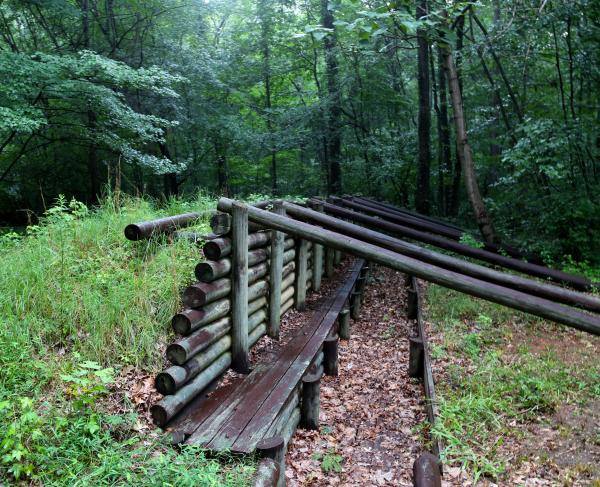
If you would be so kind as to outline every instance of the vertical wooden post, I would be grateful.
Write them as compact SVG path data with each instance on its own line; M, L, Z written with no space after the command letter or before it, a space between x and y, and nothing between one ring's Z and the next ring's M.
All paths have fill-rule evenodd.
M335 250L334 253L334 265L337 266L341 263L342 257L342 252L339 250Z
M418 315L418 296L417 291L413 288L409 288L407 292L407 319L416 319Z
M332 277L334 273L334 256L335 252L333 248L327 247L326 250L326 267L325 271L328 278Z
M413 465L413 483L414 487L441 487L442 483L441 478L440 465L437 457L430 453L424 453L416 459Z
M346 340L350 339L350 308L343 308L338 317L339 324L338 325L338 331L340 338Z
M249 373L248 351L249 347L248 334L248 211L245 205L235 202L232 206L232 303L231 313L232 323L231 329L232 339L231 351L232 355L232 368L238 372L243 373Z
M313 430L318 429L319 425L320 397L320 374L309 374L304 377L302 381L301 419L301 424L303 428Z
M296 309L301 311L305 309L305 305L307 282L307 273L308 241L303 239L299 241L297 250L296 271L296 281L295 304Z
M325 374L331 376L338 376L338 344L339 340L337 335L328 337L324 342L323 347L324 358L323 356L323 365Z
M270 273L269 317L268 328L268 336L278 339L280 330L281 293L284 241L284 233L272 229L271 236ZM285 215L285 209L281 201L276 201L273 206L273 213L280 215Z
M350 304L351 312L351 316L353 320L358 320L360 315L361 299L361 293L357 291L353 291L351 295Z
M279 478L277 483L277 487L285 486L285 440L280 434L272 437L260 440L256 446L256 449L259 455L263 458L271 458L279 467Z
M323 271L323 259L324 249L323 245L315 243L313 247L313 290L318 291L320 290ZM323 212L324 209L322 204L317 204L314 208L316 211Z
M409 337L409 359L408 376L415 378L423 378L424 362L424 348L422 340L418 338L414 337Z

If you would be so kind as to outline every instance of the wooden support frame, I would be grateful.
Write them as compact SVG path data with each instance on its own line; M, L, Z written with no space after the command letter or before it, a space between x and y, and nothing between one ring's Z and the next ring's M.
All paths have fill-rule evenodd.
M299 239L296 255L296 279L295 308L301 311L305 309L305 305L307 286L308 262L308 241L303 239Z
M244 205L236 203L232 206L232 305L231 313L232 317L232 325L231 329L232 339L231 351L232 359L232 367L239 373L249 373L249 367L248 352L249 348L248 329L248 208Z
M269 304L268 335L273 338L279 339L281 313L281 296L282 290L281 286L282 280L283 258L284 246L284 233L272 229L271 234L269 281L270 289ZM273 206L273 213L280 215L285 215L285 209L281 201L276 201Z
M311 430L317 430L319 426L320 398L320 384L321 374L308 374L302 379L301 419L300 423L303 428Z
M350 309L346 307L340 313L338 317L338 333L340 338L346 340L350 340Z

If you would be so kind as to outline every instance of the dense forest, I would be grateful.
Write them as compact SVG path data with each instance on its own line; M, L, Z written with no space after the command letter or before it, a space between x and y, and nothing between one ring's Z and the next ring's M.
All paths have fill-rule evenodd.
M0 199L5 221L25 223L62 193L90 203L110 189L155 196L190 194L201 188L210 192L235 195L257 193L290 194L361 193L416 207L419 211L477 222L488 239L512 239L551 258L597 259L599 166L600 6L593 0L562 1L528 0L461 2L261 1L182 0L117 2L110 0L5 0L0 7L0 111Z

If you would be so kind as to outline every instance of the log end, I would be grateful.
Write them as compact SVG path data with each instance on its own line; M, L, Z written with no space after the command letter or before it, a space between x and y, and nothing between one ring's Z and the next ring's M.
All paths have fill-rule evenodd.
M171 323L173 329L175 333L182 335L188 335L191 331L192 327L192 323L190 319L186 314L182 313L178 313L172 318Z
M161 428L165 427L168 421L169 417L167 412L163 406L159 404L154 404L156 405L151 406L150 411L153 421L155 425Z
M172 363L176 365L183 365L187 360L187 353L184 347L177 343L173 343L168 346L166 350L166 356L168 360Z
M141 230L137 224L130 224L125 227L124 231L125 237L129 240L133 241L137 241L142 239L142 234Z
M167 373L161 372L156 376L155 381L155 387L158 392L164 395L170 395L176 393L176 386L175 381L173 377Z
M203 252L207 260L219 260L223 257L222 252L222 247L219 243L219 238L211 241L206 242L203 247Z
M211 282L216 278L212 264L208 262L201 262L196 265L195 270L195 275L199 282Z

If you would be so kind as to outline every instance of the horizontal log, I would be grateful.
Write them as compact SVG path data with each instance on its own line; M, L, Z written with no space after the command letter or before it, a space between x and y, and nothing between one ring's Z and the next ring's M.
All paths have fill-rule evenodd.
M193 357L207 348L213 343L229 332L231 324L230 317L225 316L199 329L187 337L181 338L167 347L166 354L168 360L175 365L181 365L185 363ZM249 302L248 307L249 321L251 321L253 315L267 304L267 300L264 296Z
M282 316L290 309L294 306L294 301L293 294L292 292L292 297L288 298L281 306L281 316Z
M199 245L203 245L207 240L212 240L219 237L214 234L203 234L195 232L183 231L174 231L171 237L175 240L183 240L193 244Z
M198 308L210 302L212 302L229 295L231 288L232 281L230 277L225 277L209 283L201 282L193 284L185 289L182 298L184 306L191 308ZM248 283L250 284L259 280L268 274L268 264L264 262L248 269Z
M157 234L168 233L180 228L192 225L202 218L206 218L215 213L213 209L202 213L197 212L181 214L163 218L126 225L124 232L127 239L134 241L145 239Z
M216 261L210 260L198 263L195 269L195 275L199 282L211 282L217 279L228 275L231 270L231 258L224 258ZM248 265L251 267L263 262L270 262L269 256L270 252L270 248L266 247L253 250L248 252ZM293 244L293 240L289 239L286 241L292 244L284 254L284 265L294 259L296 251L292 248Z
M231 353L225 352L208 367L199 374L185 386L178 390L176 394L166 396L156 404L152 406L150 410L154 423L160 427L164 427L180 410L200 393L208 385L220 375L227 370L231 363Z
M231 348L231 335L226 335L201 353L197 354L181 365L175 365L158 374L155 382L156 388L159 392L165 395L174 394L181 387L192 379L207 367L223 353ZM250 333L266 320L266 310L262 308L251 315L248 320L248 328Z
M293 284L292 284L283 290L283 291L281 295L281 302L284 303L291 298L293 298L294 292L295 290Z
M393 251L435 265L488 282L498 284L508 288L522 291L532 295L598 312L600 308L600 298L567 289L548 283L541 282L512 274L502 272L428 249L404 241L339 219L310 209L294 207L285 209L289 215L304 221L313 222L323 227Z
M202 309L185 309L174 316L171 322L174 331L179 334L186 336L203 326L208 324L228 314L231 308L231 300L226 298L206 304ZM264 279L251 285L248 290L248 300L250 302L260 297L268 295L268 284Z
M248 339L250 348L254 346L258 341L259 339L265 335L267 331L266 322L263 322L250 333Z
M550 301L486 282L432 265L414 259L362 241L302 222L254 208L249 207L249 218L253 221L286 233L334 248L365 259L449 288L532 314L600 336L600 318ZM222 211L231 211L232 200L221 198L217 207Z
M295 409L299 407L300 403L300 395L299 388L296 388L292 393L282 411L269 427L264 437L267 438L280 434L285 426L289 423L291 416Z
M532 276L544 279L550 279L570 286L580 290L587 290L591 287L591 283L588 279L534 264L528 263L481 249L472 247L435 235L409 228L405 226L392 223L345 208L319 201L315 203L322 204L326 213L358 222L379 231L383 230L395 235L408 238L432 245L469 257L497 265Z
M215 235L223 236L229 234L231 230L231 224L232 220L230 215L226 213L215 213L210 220L210 224L212 231ZM250 222L248 228L250 233L252 233L263 230L264 227Z
M218 260L230 255L232 247L231 239L227 237L222 237L206 242L203 248L203 252L206 258L210 260ZM270 241L270 232L257 232L248 234L248 248L252 249L264 246Z

